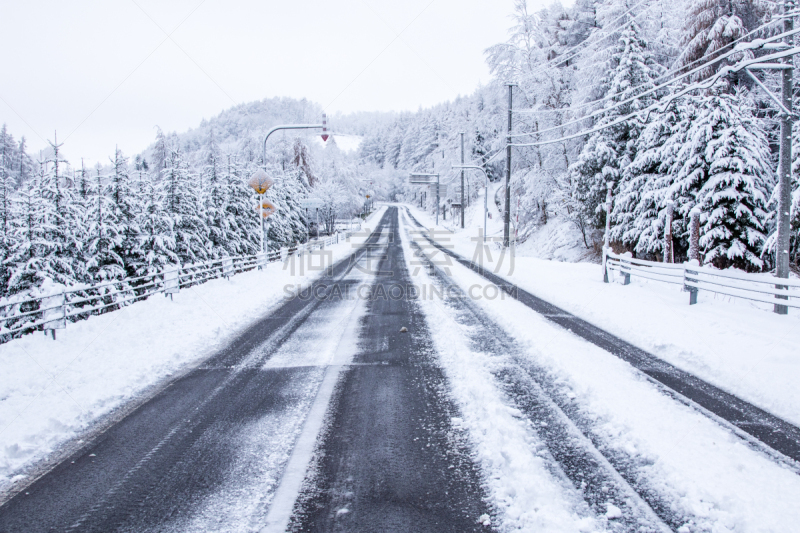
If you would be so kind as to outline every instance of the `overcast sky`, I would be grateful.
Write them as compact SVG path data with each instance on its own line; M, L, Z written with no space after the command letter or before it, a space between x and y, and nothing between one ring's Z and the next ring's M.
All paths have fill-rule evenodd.
M154 140L156 124L166 131L183 131L235 104L276 96L305 97L322 105L329 113L363 110L414 110L467 94L490 79L483 52L490 45L506 40L514 0L405 0L397 2L373 0L283 1L261 0L27 0L23 2L3 2L0 30L5 45L0 78L0 122L6 122L15 137L26 136L32 152L44 147L56 130L68 157L76 164L80 157L106 162L117 144L129 155L140 151ZM529 0L530 8L546 3L542 0Z

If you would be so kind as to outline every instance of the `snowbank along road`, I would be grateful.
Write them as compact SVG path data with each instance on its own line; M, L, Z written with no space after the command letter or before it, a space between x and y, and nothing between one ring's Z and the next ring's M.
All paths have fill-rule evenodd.
M390 206L362 247L252 326L228 346L162 390L0 506L0 532L79 531L249 531L258 532L343 531L440 532L491 531L679 531L790 531L800 520L800 481L795 464L796 428L540 300L411 231L420 229L409 212ZM470 285L492 286L501 298L470 299ZM456 259L450 272L431 256L443 252Z
M477 264L453 252L430 240L425 239L439 250L487 279L534 311L603 349L618 356L661 384L730 424L778 452L795 461L800 461L800 428L706 382L669 364L617 337L523 290ZM409 212L408 215L417 227L423 227Z

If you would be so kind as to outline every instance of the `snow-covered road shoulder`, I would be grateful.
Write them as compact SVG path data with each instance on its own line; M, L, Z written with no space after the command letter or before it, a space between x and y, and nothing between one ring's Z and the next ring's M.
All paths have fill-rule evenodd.
M688 306L689 296L678 287L633 277L629 286L602 282L601 266L590 263L568 263L515 255L513 262L507 255L499 269L498 243L489 243L494 262L485 264L500 276L536 296L678 367L795 425L800 425L800 359L797 354L800 343L800 313L793 311L787 316L776 315L764 305L701 291L698 305ZM477 226L455 233L436 234L440 243L469 259L475 258ZM411 206L414 217L427 227L434 227L434 218Z

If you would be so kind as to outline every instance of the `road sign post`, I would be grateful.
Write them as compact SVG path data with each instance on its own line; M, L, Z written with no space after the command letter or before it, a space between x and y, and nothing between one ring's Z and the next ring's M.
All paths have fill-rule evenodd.
M466 165L452 167L462 169L462 174L465 169L479 170L484 174L485 180L484 217L484 225L483 240L486 241L487 222L488 204L488 186L489 182L487 173L482 166ZM460 207L462 211L462 218L463 216L464 206L463 201ZM462 200L464 197L463 188L462 186L461 193Z
M264 229L264 219L274 213L274 209L269 214L265 214L264 207L266 206L275 207L270 204L264 202L264 194L274 185L274 181L270 178L264 170L257 170L251 177L249 184L259 196L258 205L261 232L260 239L261 254L265 254Z
M307 231L307 238L310 242L310 227L308 214L308 210L311 209L316 210L317 220L317 236L319 236L318 215L318 211L324 204L323 200L316 198L308 198L301 201L301 208L306 209Z

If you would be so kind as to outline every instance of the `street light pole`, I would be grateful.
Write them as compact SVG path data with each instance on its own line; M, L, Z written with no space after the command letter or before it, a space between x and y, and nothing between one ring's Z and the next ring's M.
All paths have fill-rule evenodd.
M276 126L269 130L264 139L263 144L263 160L265 171L266 169L266 144L268 139L274 132L282 130L301 129L323 129L323 141L326 141L328 137L326 119L325 114L323 114L323 124L302 124L280 125Z
M506 83L508 90L508 104L507 151L506 156L507 166L506 164L505 201L504 228L504 247L509 247L510 243L510 189L511 167L511 146L512 140L511 136L512 124L512 103L513 87L517 84L511 83Z
M267 164L266 151L266 145L269 138L274 132L282 130L313 129L323 129L322 137L323 141L327 141L329 135L327 131L327 121L326 116L323 112L323 124L299 124L279 125L272 128L268 131L264 139L262 157L264 168L264 176L258 176L258 171L254 176L250 184L259 194L259 213L261 220L261 234L260 238L261 248L261 252L264 256L266 264L264 219L264 193L274 183L266 175ZM269 180L269 184L261 191L261 184L265 178ZM274 212L274 208L270 206L271 213Z

